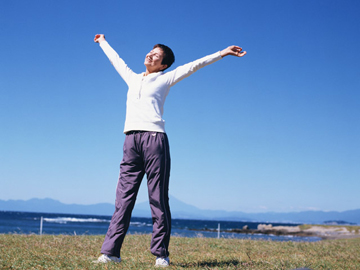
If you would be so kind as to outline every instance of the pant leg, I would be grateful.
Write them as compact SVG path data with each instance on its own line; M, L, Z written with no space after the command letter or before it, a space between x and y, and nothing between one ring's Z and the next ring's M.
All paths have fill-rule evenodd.
M113 215L100 252L103 254L120 257L120 250L127 231L129 227L131 215L140 185L145 172L144 169L143 159L141 153L140 144L138 134L134 134L130 135L127 135L125 139L123 151L123 158L120 167L120 174L116 192L115 211Z
M168 193L169 189L170 165L170 157L169 144L167 136L165 133L148 132L146 139L144 136L144 154L145 170L147 177L149 199L153 223L153 230L151 244L151 253L156 256L161 257L168 257L169 253L168 249L171 231L171 216L169 204L169 197Z

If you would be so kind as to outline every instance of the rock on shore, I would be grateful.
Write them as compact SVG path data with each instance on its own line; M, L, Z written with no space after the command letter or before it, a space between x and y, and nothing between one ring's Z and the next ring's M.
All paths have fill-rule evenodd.
M317 236L326 239L349 238L356 237L360 237L359 233L354 229L352 231L351 227L333 226L318 226L314 225L309 228L302 230L300 226L275 226L263 224L259 224L257 230L263 233L267 234L272 233L276 235L287 235L310 236Z

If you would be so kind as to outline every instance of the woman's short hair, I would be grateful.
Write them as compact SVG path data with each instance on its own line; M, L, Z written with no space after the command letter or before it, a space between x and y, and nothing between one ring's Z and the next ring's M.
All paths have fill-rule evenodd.
M166 68L161 71L163 71L170 67L174 62L175 61L175 57L173 52L168 46L161 44L156 44L153 48L153 49L158 48L162 49L164 56L161 64L163 65L167 65L167 67Z

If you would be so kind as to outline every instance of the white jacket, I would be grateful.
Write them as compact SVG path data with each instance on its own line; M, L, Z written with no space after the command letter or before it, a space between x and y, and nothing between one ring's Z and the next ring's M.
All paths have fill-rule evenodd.
M167 96L171 87L183 79L189 76L201 68L217 61L221 58L220 51L179 67L169 72L160 72L154 73L144 76L144 73L138 74L133 72L106 41L102 41L100 45L114 67L124 80L129 87L127 95L126 118L125 122L124 133L130 131L139 130L159 132L165 132L165 121L163 120L164 104Z

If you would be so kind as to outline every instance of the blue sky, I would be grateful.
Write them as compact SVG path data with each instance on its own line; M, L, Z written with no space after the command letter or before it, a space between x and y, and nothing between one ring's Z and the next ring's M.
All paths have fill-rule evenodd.
M144 55L157 43L167 44L174 50L176 58L173 68L234 44L242 46L248 53L244 58L227 57L201 70L172 88L165 105L166 130L170 139L172 162L170 194L183 201L203 209L217 209L249 212L323 210L341 211L360 208L359 192L360 188L360 34L360 1L314 1L266 0L244 1L157 1L16 1L0 1L0 28L1 32L0 99L0 199L53 198L65 203L90 204L104 202L113 203L122 153L126 93L127 88L93 38L96 33L103 33L111 45L135 72L144 72ZM147 200L146 178L138 195L138 203Z

